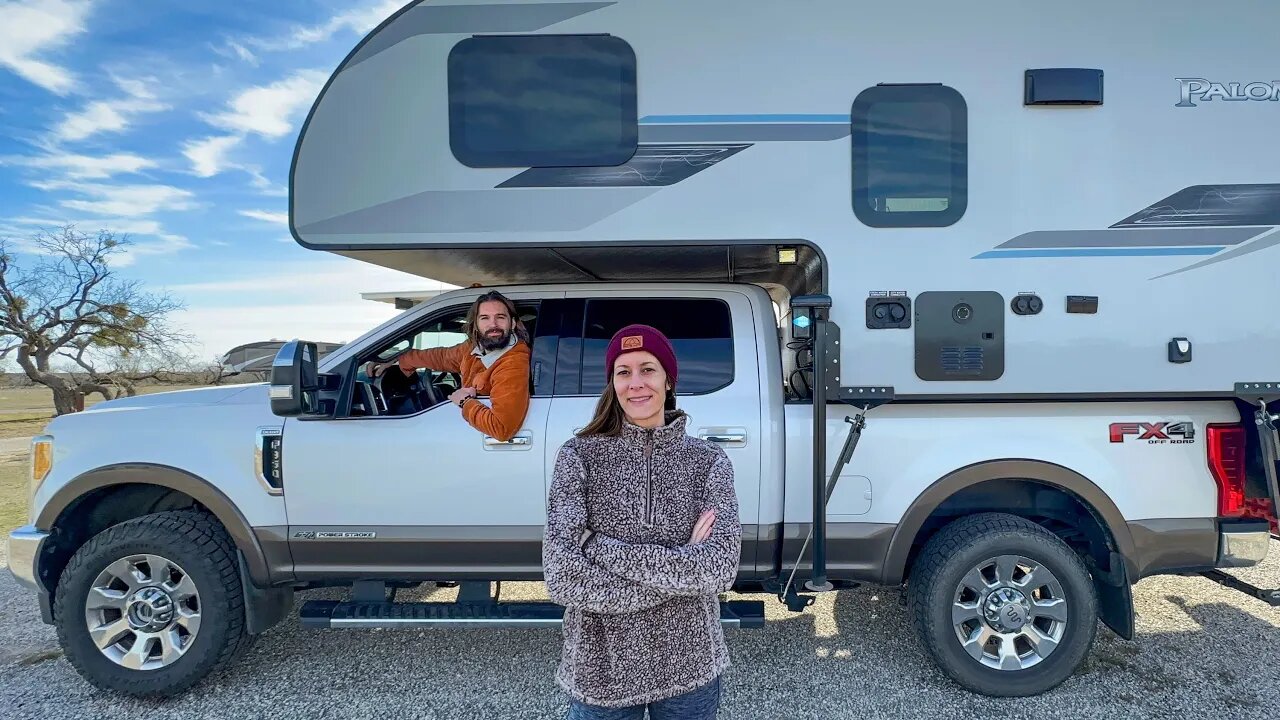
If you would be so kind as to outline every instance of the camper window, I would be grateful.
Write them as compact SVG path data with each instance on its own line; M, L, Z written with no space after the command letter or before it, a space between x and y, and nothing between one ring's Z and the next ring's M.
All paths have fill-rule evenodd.
M625 163L634 155L638 141L636 62L634 52L624 40L609 36L538 35L473 37L460 41L448 56L450 143L456 159L470 167L612 166Z
M581 394L598 395L609 378L603 370L608 343L616 332L629 324L637 323L655 326L670 339L679 362L678 395L694 395L710 393L730 385L734 378L734 353L731 318L728 306L722 300L705 298L655 298L651 299L592 299L587 304L583 337Z
M881 85L866 89L856 99L852 108L852 136L853 210L860 221L871 227L939 227L954 224L964 213L967 203L967 107L959 93L947 86L935 85Z

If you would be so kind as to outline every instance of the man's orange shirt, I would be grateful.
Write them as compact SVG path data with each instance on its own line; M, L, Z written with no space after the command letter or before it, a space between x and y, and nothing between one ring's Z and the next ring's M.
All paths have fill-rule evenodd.
M481 358L472 353L473 345L467 341L453 347L406 351L397 359L401 369L407 372L420 368L459 373L464 387L473 387L479 396L489 396L492 408L478 401L468 403L463 409L463 418L478 431L502 441L510 440L519 430L528 410L530 398L530 364L531 352L527 344L518 341L504 352L491 367L486 367Z

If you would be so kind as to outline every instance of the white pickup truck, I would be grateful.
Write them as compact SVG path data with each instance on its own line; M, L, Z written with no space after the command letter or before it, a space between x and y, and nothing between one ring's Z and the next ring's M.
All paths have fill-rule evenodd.
M1280 592L1245 585L1220 571L1264 559L1278 504L1275 263L1280 247L1280 184L1276 183L1273 33L1233 30L1276 27L1280 6L1255 4L1230 27L1197 22L1203 2L1166 0L1167 22L1138 5L1086 0L1021 13L995 3L754 3L749 13L736 0L409 1L357 44L324 85L299 133L289 173L289 231L300 245L467 288L430 299L317 361L312 344L286 344L267 384L122 399L53 422L33 446L31 524L9 536L9 566L36 593L71 662L95 685L137 695L176 694L217 668L288 613L295 589L350 584L350 600L306 603L301 621L315 627L559 623L555 605L502 602L494 582L538 579L549 470L560 445L589 419L602 382L605 343L625 323L651 323L673 338L680 365L679 405L691 415L690 431L722 446L734 464L744 538L737 590L769 592L800 613L817 593L859 584L905 587L918 633L929 654L959 686L990 695L1038 694L1068 678L1089 651L1099 620L1124 639L1134 637L1132 584L1157 573L1201 573L1279 605ZM455 344L476 283L504 289L532 331L531 408L515 438L484 438L441 400L458 379L437 373L362 378L362 363L412 348ZM461 583L456 604L394 603L395 588L426 581ZM723 622L744 627L763 622L763 600L724 601ZM1126 40L1156 34L1137 54Z
M287 616L295 589L352 584L350 602L313 602L302 608L303 622L322 627L397 627L460 623L539 625L559 622L559 608L548 603L502 603L489 583L538 579L547 486L558 447L588 420L604 380L602 353L613 331L630 322L656 323L672 337L682 368L679 406L691 415L690 431L721 444L733 461L744 535L738 590L772 592L801 612L810 590L905 583L919 637L941 668L966 688L998 696L1040 693L1067 678L1090 650L1098 618L1126 639L1134 635L1130 585L1149 575L1251 565L1265 558L1269 524L1246 516L1247 503L1266 490L1257 465L1245 462L1255 443L1236 402L989 403L978 406L865 402L866 439L853 454L821 464L838 480L826 504L822 568L801 548L813 527L813 402L786 388L783 371L784 331L769 295L757 286L720 284L620 284L507 287L532 335L532 402L520 433L505 443L473 431L444 398L458 378L424 371L402 382L363 377L362 363L413 348L455 344L468 306L481 289L459 290L427 301L334 352L317 368L306 343L283 348L270 385L229 386L121 399L54 420L33 446L32 524L9 535L8 557L12 574L37 592L44 619L55 624L67 657L90 683L134 695L176 694L235 658L251 639ZM463 587L455 604L393 603L385 589L422 581L459 581ZM763 621L763 602L738 600L724 604L724 622L746 627ZM855 429L832 404L824 440L838 445Z

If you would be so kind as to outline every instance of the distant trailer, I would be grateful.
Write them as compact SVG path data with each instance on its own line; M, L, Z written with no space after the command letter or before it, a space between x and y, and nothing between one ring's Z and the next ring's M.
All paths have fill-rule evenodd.
M230 350L221 358L220 363L224 368L233 373L266 373L270 371L272 360L286 341L279 341L273 340L244 344ZM321 342L316 343L320 359L342 346L344 343L332 343Z

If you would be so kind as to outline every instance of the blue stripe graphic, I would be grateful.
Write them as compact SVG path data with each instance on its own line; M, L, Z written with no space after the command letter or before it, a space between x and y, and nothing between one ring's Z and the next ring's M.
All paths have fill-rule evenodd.
M851 121L850 115L830 114L722 114L718 115L650 115L639 119L639 124L688 124L725 123L847 123Z
M994 250L985 252L973 257L977 259L1021 258L1036 257L1087 257L1120 256L1197 256L1212 255L1226 248L1218 245L1218 247L1163 247L1141 248L1124 247L1106 248L1017 249L1013 250Z

